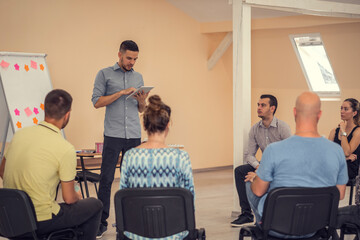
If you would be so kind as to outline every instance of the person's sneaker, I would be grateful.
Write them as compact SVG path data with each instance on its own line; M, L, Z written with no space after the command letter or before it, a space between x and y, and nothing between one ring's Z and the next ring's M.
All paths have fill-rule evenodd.
M237 219L231 222L231 226L234 227L238 227L250 225L254 223L254 216L249 214L244 214L244 213L240 215L239 215Z
M100 224L98 232L96 236L97 240L98 239L102 238L103 234L107 231L107 226L105 226L102 224Z

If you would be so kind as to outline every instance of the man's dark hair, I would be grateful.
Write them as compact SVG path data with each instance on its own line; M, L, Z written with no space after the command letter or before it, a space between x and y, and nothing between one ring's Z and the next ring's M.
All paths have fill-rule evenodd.
M72 98L70 94L64 90L59 89L55 89L48 93L45 98L45 117L53 118L54 119L58 120L62 118L66 113L70 111L72 103Z
M275 113L277 109L278 103L276 97L272 95L268 94L263 94L265 95L262 95L261 94L260 99L268 98L271 100L269 101L270 107L272 106L275 106L275 109L273 114L275 114Z
M138 46L134 41L130 40L126 40L122 42L119 49L120 52L125 53L127 49L128 50L136 52L139 52L139 50Z

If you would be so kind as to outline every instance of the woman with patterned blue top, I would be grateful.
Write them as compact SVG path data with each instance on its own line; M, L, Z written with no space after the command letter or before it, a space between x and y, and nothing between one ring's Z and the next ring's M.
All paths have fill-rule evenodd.
M153 95L148 99L149 103L146 108L143 114L143 120L144 128L148 136L148 141L142 144L137 147L127 151L124 156L121 170L120 185L120 189L130 188L157 187L177 187L189 189L194 196L194 185L191 165L189 156L187 152L179 149L169 148L165 143L169 130L171 110L170 107L163 103L161 99L158 95ZM183 239L189 233L186 231L163 239ZM125 231L126 236L131 239L149 239Z

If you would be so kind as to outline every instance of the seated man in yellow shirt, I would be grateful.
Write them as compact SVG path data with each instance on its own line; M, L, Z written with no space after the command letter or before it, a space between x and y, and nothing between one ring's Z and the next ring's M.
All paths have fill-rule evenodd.
M66 91L57 89L48 93L45 99L45 120L38 125L25 128L16 132L9 146L1 163L0 170L0 175L3 179L3 184L5 188L19 189L25 191L30 197L34 205L38 223L38 234L45 234L57 230L75 227L79 228L83 233L81 239L91 240L96 239L96 235L100 220L102 209L102 203L98 199L92 198L81 200L74 188L74 180L76 173L76 155L74 147L62 137L61 131L69 122L72 101L72 97ZM61 183L62 195L65 202L58 204L55 200L57 186L59 182Z

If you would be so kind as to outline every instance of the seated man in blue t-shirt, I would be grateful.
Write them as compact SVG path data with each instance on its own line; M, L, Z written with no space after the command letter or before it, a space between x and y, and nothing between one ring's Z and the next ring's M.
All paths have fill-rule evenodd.
M260 225L265 200L268 192L274 188L283 187L320 187L337 186L340 193L340 199L344 199L346 185L348 178L346 162L344 154L340 146L320 136L317 130L317 125L321 115L320 105L321 106L319 97L315 93L306 92L297 97L294 113L296 125L296 130L295 135L285 140L271 144L265 149L260 166L256 172L249 172L245 180L248 199L252 209L256 217L256 224Z

